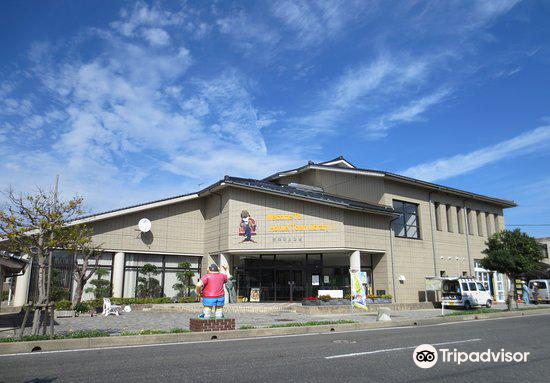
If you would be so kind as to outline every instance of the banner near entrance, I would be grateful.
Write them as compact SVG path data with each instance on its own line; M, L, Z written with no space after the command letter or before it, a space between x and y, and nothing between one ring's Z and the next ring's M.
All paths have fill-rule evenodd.
M350 271L351 291L352 298L351 302L353 306L364 310L368 311L368 307L366 305L366 294L365 287L368 283L367 274L366 272Z

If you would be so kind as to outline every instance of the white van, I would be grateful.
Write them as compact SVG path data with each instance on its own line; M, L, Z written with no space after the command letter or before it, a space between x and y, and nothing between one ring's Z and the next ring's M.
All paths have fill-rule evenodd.
M444 306L457 307L463 307L468 310L475 306L484 306L488 308L492 306L493 299L489 291L486 290L482 283L470 277L442 278L442 303Z
M529 280L529 299L531 303L535 303L535 299L533 295L533 291L536 285L538 289L538 297L537 302L550 302L550 280L538 279L534 280Z

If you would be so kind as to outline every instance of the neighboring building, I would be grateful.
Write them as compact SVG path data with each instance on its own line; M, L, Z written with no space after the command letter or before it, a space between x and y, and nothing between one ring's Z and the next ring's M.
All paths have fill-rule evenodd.
M239 296L249 296L251 288L260 288L262 301L289 300L289 282L294 282L294 299L317 295L318 290L343 290L349 292L349 268L368 272L371 292L392 294L397 302L416 302L425 300L425 276L476 275L489 285L497 299L504 300L504 277L477 267L488 236L504 228L503 209L517 206L514 202L442 186L387 172L357 168L341 157L331 161L320 163L311 162L299 168L274 174L262 180L228 177L198 192L89 216L74 222L87 224L94 229L94 241L106 249L101 264L111 274L113 297L134 297L136 292L138 269L146 263L156 264L163 271L159 276L165 296L173 296L179 262L189 261L198 278L211 263L227 265L237 280ZM139 232L137 224L144 217L151 222L150 232Z
M540 243L542 251L544 256L542 260L542 262L548 264L546 265L550 265L550 259L549 255L550 245L550 237L544 237L542 238L536 238L536 241Z

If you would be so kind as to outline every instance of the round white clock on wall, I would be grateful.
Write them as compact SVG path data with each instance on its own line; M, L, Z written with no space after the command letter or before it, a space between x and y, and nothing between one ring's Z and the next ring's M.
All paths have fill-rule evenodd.
M150 220L146 218L142 218L138 223L138 227L141 232L146 233L144 232L149 232L151 228L151 224Z

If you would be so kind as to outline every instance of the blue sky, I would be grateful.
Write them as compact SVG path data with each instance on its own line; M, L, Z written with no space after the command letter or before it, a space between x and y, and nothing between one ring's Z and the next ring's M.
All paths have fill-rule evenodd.
M197 190L227 174L259 178L303 164L308 160L323 161L342 155L358 166L396 172L488 195L516 200L520 206L507 211L507 224L550 224L550 26L550 2L505 0L489 2L469 1L353 2L323 1L207 2L6 1L0 5L0 184L28 192L37 185L50 186L57 172L61 175L60 187L64 195L83 194L91 211L99 211ZM550 236L550 226L524 228L536 236Z

